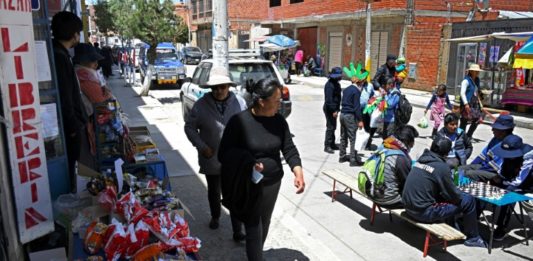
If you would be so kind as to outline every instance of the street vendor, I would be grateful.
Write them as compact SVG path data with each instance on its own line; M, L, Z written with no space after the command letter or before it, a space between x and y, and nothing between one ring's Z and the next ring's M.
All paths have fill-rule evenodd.
M211 214L211 219L209 223L209 228L216 229L219 227L219 220L221 213L221 164L217 157L218 150L224 129L230 118L234 115L246 109L246 102L239 96L229 91L230 86L235 86L235 84L229 77L228 71L222 67L216 67L211 70L209 79L203 87L210 88L211 92L206 94L195 103L188 117L185 122L185 132L189 140L198 151L198 159L200 167L200 173L205 174L207 184L208 198ZM244 240L244 234L242 231L242 223L232 216L231 219L233 230L233 239L236 241Z

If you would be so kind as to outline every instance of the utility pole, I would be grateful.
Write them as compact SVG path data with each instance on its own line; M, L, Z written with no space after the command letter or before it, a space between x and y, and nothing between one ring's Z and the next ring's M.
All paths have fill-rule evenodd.
M372 72L371 67L371 17L372 13L371 8L371 0L367 0L366 3L367 3L366 10L366 25L365 46L365 68L368 72ZM369 75L368 80L370 80L370 76Z
M212 0L213 11L212 40L213 38L212 51L214 63L214 66L219 66L224 67L228 70L228 23L227 0Z

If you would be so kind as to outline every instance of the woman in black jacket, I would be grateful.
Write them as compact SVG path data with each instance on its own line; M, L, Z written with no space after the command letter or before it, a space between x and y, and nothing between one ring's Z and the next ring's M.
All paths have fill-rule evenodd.
M459 117L454 113L448 113L444 118L444 127L439 130L438 135L445 137L452 141L452 150L450 151L446 161L451 168L455 168L461 165L466 165L467 159L472 155L473 147L470 139L462 129L458 127Z
M298 151L293 142L289 127L283 116L277 113L280 103L282 86L277 80L264 79L254 84L248 85L247 89L251 94L254 103L251 108L233 116L227 124L219 148L218 156L222 166L223 203L227 206L250 206L250 210L246 215L238 217L245 223L246 233L246 252L249 260L263 260L263 247L268 231L271 217L279 191L283 174L283 168L280 156L280 151L295 176L294 183L297 194L303 193L305 186L301 161ZM236 199L243 204L233 204L236 202L228 202L224 190L230 190L237 191L241 188L227 188L235 185L232 171L247 163L248 153L255 162L254 166L247 171L238 171L243 175L250 175L244 179L255 180L258 186L251 185L246 182L237 182L243 185L243 190L250 191L244 198ZM243 209L229 209L233 213L243 213ZM242 156L243 161L235 162L235 155ZM255 202L246 202L253 198ZM261 173L252 173L256 171Z

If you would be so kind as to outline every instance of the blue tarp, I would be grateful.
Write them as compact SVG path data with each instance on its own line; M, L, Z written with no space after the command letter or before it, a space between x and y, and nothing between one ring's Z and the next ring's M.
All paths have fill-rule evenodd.
M294 47L297 45L296 41L286 36L282 35L276 35L269 37L266 41L273 44L278 45L278 46L287 48Z

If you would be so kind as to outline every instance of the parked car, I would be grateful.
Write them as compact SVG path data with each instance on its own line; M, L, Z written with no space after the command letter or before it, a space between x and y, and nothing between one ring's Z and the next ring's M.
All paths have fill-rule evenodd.
M259 82L260 79L271 78L277 79L281 83L285 82L274 64L270 61L259 59L234 59L230 58L228 62L230 78L238 85L234 88L233 86L230 90L244 98L250 107L252 100L250 95L246 90L244 85L249 78ZM200 62L195 71L192 78L188 78L181 88L180 97L182 104L182 113L185 120L197 100L207 93L212 89L199 87L208 81L210 71L213 65L213 59L207 59ZM284 85L282 92L282 101L278 112L286 118L290 115L292 107L292 103L290 99L290 93L288 88Z
M155 70L152 75L152 84L167 85L173 85L179 87L180 89L186 77L186 68L180 60L177 50L172 43L159 43L156 49L156 59L154 63L154 68ZM147 74L148 64L147 52L150 46L146 44L140 48L140 69L141 81L144 81Z
M199 64L203 57L203 54L201 49L197 47L188 46L182 48L183 60L185 64Z

